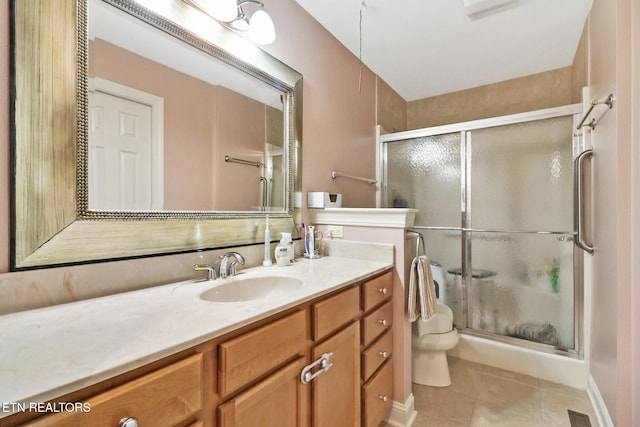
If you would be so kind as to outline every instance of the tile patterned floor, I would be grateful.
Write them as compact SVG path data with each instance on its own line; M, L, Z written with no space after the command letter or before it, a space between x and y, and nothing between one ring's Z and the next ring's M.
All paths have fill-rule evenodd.
M413 427L543 427L570 427L568 409L588 415L592 426L598 427L596 418L586 392L554 383L496 368L455 358L449 358L449 363L452 385L444 388L432 387L413 384L415 405L418 415ZM384 422L380 427L387 427Z

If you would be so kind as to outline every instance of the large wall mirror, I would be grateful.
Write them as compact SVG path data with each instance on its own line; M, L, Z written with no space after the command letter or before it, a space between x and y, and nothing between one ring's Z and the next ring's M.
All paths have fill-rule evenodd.
M13 235L12 269L18 269L260 243L268 214L273 236L280 231L291 231L300 219L300 208L293 205L301 183L301 75L244 39L180 0L55 0L13 0L13 115Z

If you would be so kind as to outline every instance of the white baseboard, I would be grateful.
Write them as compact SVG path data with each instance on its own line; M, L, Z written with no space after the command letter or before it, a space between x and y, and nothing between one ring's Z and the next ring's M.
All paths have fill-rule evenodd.
M410 394L405 403L401 403L394 400L392 403L392 408L385 420L386 423L394 427L411 427L416 419L417 413L415 409L414 395Z
M609 414L608 410L602 397L595 381L591 375L589 375L587 389L587 393L597 418L598 424L601 427L615 427L613 422Z

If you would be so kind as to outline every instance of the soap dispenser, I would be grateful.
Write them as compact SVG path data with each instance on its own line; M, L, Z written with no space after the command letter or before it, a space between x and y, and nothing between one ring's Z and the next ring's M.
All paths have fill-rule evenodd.
M278 245L276 246L275 250L276 266L287 266L291 264L293 257L293 244L291 238L291 233L281 232L281 239Z

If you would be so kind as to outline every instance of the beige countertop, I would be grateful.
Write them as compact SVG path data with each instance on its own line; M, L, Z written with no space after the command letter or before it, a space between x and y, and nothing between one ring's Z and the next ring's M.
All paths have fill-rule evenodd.
M0 318L0 403L4 404L36 402L41 403L131 370L207 341L239 328L383 271L393 265L393 246L353 243L339 253L312 260L299 258L294 265L286 267L256 267L243 270L236 277L211 281L186 281L71 303L4 315ZM199 297L202 292L230 281L259 276L279 276L292 277L302 280L303 285L289 292L251 301L218 303L205 301ZM10 415L11 411L4 407L0 412L0 418Z

